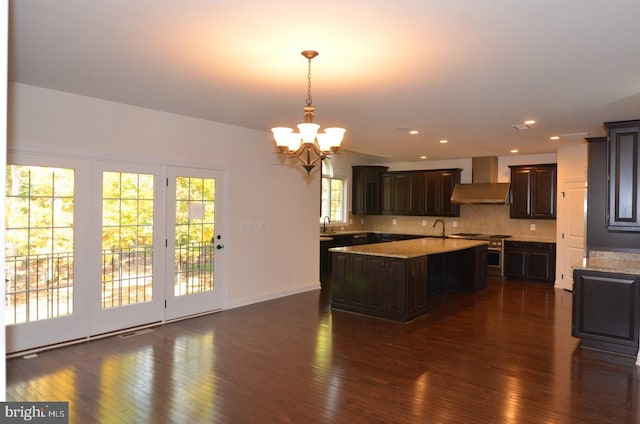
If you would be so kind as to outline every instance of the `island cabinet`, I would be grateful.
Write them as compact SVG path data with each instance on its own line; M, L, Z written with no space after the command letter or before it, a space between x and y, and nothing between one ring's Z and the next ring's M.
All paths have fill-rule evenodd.
M368 243L373 233L356 233L354 234L333 234L323 238L321 236L320 247L320 281L322 285L331 278L332 270L332 257L329 249L334 247L349 246Z
M572 336L580 338L582 347L608 351L633 356L637 354L639 345L640 301L639 285L640 276L596 271L575 269L574 274L572 317Z
M640 231L640 120L628 121L610 122L604 123L608 131L607 143L609 162L608 166L609 174L608 201L609 207L607 223L609 231Z
M336 248L330 249L333 255L332 284L332 308L404 322L419 317L427 312L427 297L437 291L446 290L457 290L476 291L486 288L486 265L487 243L478 241L431 238L420 238L395 242ZM435 290L429 289L433 283Z
M505 259L504 257L505 277L509 280L531 281L554 284L555 280L556 248L555 243L512 241L505 241L504 245Z
M333 262L333 291L332 306L336 308L400 321L407 321L423 314L426 310L427 288L427 262L426 257L422 257L406 259L343 253L334 253Z
M382 175L386 172L388 168L383 166L352 166L352 213L356 215L377 215L381 214L382 196Z
M539 164L541 165L510 166L511 172L511 178L510 187L511 193L510 218L515 219L556 219L556 202L557 168L557 164Z

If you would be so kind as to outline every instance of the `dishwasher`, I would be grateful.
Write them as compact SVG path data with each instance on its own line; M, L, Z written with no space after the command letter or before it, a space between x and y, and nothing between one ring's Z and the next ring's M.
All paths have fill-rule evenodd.
M368 235L366 234L354 234L353 237L353 245L358 245L367 244L368 242Z

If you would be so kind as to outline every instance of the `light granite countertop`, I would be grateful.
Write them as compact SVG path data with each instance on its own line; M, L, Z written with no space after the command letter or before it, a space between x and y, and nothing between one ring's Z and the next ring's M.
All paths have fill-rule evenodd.
M531 235L514 235L506 240L506 241L525 242L548 243L556 243L555 238L547 237L539 237Z
M458 239L420 238L418 239L371 244L366 244L354 246L335 247L328 250L332 252L338 252L376 256L390 257L407 259L410 258L431 255L467 249L478 246L487 245L486 241Z
M596 251L592 251L588 257L573 265L573 269L616 273L636 275L640 275L640 254L634 253Z

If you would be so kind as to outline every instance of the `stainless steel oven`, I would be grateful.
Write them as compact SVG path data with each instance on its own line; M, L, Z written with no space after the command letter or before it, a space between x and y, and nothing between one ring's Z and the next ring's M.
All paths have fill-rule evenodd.
M488 242L487 257L487 275L504 277L504 240L512 236L508 235L502 235L498 234L494 235L490 234L466 233L458 233L456 234L451 234L450 237L455 238L461 238L473 240L482 240Z

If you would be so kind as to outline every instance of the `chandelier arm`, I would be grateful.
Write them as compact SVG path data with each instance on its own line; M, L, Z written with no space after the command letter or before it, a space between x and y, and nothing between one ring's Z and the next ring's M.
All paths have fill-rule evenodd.
M308 166L311 168L313 168L317 162L326 158L328 155L321 151L315 142L313 143L304 143L300 148L295 151L289 153L289 157L295 158L301 162L305 168ZM312 159L312 152L314 157Z

